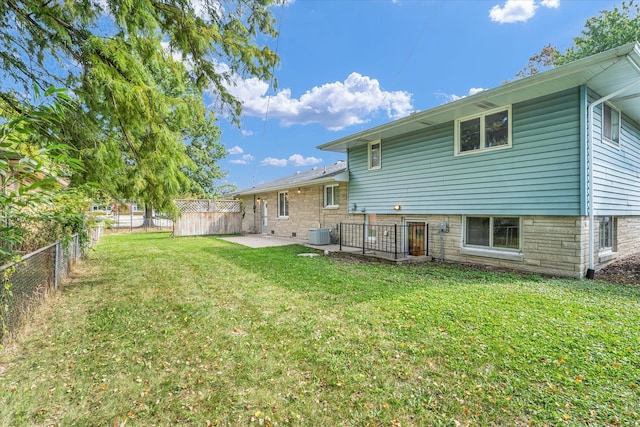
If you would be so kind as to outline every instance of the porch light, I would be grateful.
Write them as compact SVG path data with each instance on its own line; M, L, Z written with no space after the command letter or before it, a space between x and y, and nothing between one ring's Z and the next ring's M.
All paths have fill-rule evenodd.
M397 205L393 206L393 209L397 211L398 211L402 208L401 207L400 205Z

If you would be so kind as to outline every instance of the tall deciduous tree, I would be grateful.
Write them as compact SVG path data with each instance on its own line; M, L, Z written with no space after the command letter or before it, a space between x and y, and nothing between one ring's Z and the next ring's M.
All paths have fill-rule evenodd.
M640 6L632 0L627 2L623 1L620 7L614 6L613 10L602 10L599 16L590 18L586 22L580 36L574 38L573 45L563 53L559 53L555 58L554 64L559 65L614 48L631 42L640 40Z
M573 45L563 53L556 48L550 45L545 46L539 53L531 57L527 66L516 75L522 77L536 73L541 70L552 66L556 66L598 53L635 41L640 41L640 6L633 0L629 1L623 1L620 7L616 6L611 10L601 10L599 16L589 18L586 22L581 34L573 39Z
M137 200L164 210L173 210L173 198L184 192L214 192L207 186L211 178L223 176L216 163L224 154L213 115L206 111L203 98L205 92L212 94L218 113L223 112L238 124L242 103L229 92L235 76L252 76L269 81L278 56L264 43L264 38L276 36L275 24L266 0L83 0L73 1L51 0L6 0L0 3L0 67L7 73L0 92L0 108L18 111L22 108L19 95L35 84L45 88L52 84L69 88L78 101L78 108L68 113L64 132L65 142L72 146L85 166L83 172L72 177L74 183L93 181L101 183L110 194Z

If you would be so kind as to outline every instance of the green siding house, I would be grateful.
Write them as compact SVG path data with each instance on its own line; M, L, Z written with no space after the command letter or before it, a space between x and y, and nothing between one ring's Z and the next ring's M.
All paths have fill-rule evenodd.
M425 245L433 258L575 277L593 277L600 268L618 258L640 251L640 44L632 43L531 76L322 145L319 149L347 154L348 184L347 215L365 224L429 224Z

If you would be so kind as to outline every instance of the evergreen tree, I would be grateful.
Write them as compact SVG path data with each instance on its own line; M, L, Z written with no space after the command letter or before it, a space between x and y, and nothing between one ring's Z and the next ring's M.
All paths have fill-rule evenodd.
M255 0L83 0L73 1L51 0L7 0L0 3L0 65L6 74L0 90L0 110L21 112L25 103L18 94L29 93L31 87L67 87L78 102L76 108L67 112L63 140L75 149L75 156L85 164L82 172L72 175L72 184L96 181L113 197L133 199L165 211L174 211L173 199L186 192L211 193L213 179L222 177L222 172L215 163L226 153L220 142L214 114L206 110L203 98L205 91L213 95L218 113L223 112L238 124L242 105L228 90L235 76L252 76L269 81L278 57L268 46L259 44L260 38L276 36L274 21L267 2Z

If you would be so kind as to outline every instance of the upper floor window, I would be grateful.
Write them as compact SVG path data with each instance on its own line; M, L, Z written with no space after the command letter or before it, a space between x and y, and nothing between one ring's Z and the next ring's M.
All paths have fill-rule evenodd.
M333 185L329 185L325 186L324 197L324 207L339 207L339 187L338 183Z
M457 155L511 147L511 106L508 107L489 111L479 115L456 120L455 123L455 154Z
M465 218L465 236L464 240L465 246L472 246L485 247L495 249L502 249L521 250L521 245L520 232L521 226L519 217L495 217L491 216L485 217L470 217Z
M374 141L369 143L368 148L368 167L371 171L371 169L381 169L381 141Z
M602 136L604 141L611 143L617 146L619 144L620 134L620 112L609 104L605 103L602 109Z
M288 217L289 215L289 207L288 192L279 192L278 195L278 217Z

